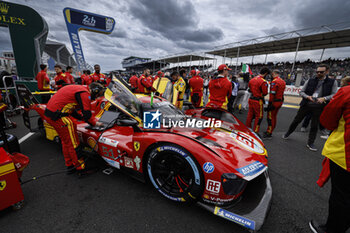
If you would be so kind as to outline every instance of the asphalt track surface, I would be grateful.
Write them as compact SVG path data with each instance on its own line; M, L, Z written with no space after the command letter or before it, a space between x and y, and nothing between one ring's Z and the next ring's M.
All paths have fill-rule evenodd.
M248 232L242 227L214 215L196 206L184 206L164 198L148 184L142 183L119 171L106 175L100 171L83 178L79 178L75 175L62 174L44 178L22 185L25 198L25 205L21 210L15 211L9 209L0 212L0 232L8 233L27 232L65 232L177 232ZM273 190L273 198L270 212L263 227L259 232L311 232L307 224L310 219L325 221L328 209L328 199L330 192L330 182L320 189L316 184L321 168L322 157L321 150L325 141L318 136L315 143L319 151L311 152L306 147L308 133L294 132L288 141L281 139L282 134L288 127L296 113L297 109L291 108L282 108L278 116L278 124L272 140L265 141L269 156L269 169ZM30 157L30 166L24 171L23 180L39 175L65 169L60 146L47 140L37 133L29 138L21 144L22 153ZM27 134L28 130L24 128L21 117L17 116L15 120L18 124L18 128L10 131L20 138ZM237 114L239 119L245 122L246 114ZM262 131L266 129L266 118L262 125Z

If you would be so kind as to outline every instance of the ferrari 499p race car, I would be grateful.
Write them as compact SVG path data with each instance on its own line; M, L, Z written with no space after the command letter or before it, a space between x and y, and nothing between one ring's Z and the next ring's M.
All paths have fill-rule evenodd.
M149 181L160 194L172 201L187 203L195 203L216 215L236 223L252 231L256 231L261 228L269 210L272 196L272 190L268 173L268 167L267 152L260 138L256 135L233 115L225 111L216 109L190 109L186 111L186 115L168 101L160 97L138 94L134 95L121 80L113 79L106 91L104 97L93 103L94 113L104 125L102 128L93 127L84 122L76 120L77 130L81 143L92 148L112 167L126 170L139 177ZM26 110L23 116L25 125L33 131L45 129L47 138L54 139L55 135L51 126L46 123L44 113L45 105L39 104L24 85L18 85L17 89L22 102ZM39 119L35 120L34 115L38 115Z

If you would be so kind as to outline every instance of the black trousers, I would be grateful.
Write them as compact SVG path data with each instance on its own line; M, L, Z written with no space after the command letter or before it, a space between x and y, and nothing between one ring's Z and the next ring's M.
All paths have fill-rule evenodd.
M350 173L336 164L330 160L331 191L331 194L329 200L329 210L328 217L326 225L326 233L345 233L350 227Z
M233 104L235 100L236 96L231 95L228 102L228 110L231 114L232 113L234 112L234 108Z
M311 120L312 116L312 114L308 114L304 119L303 124L302 122L302 127L307 128ZM325 128L320 124L319 125L319 129L322 130Z
M297 127L303 120L308 114L311 114L311 128L309 133L308 144L313 144L316 138L318 129L319 121L320 116L323 110L324 105L317 105L315 104L311 105L307 104L300 107L296 115L287 132L287 136L294 132Z

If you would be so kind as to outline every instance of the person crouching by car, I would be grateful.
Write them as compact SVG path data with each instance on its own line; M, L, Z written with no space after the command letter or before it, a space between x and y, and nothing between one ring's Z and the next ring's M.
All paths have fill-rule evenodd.
M73 117L79 120L83 120L91 125L102 126L95 117L92 117L91 109L91 101L104 94L104 86L98 83L92 83L88 88L81 85L68 85L61 88L49 101L46 107L45 114L48 123L53 126L57 132L62 143L62 149L67 169L67 174L73 174L77 169L80 173L85 167L85 165L76 129L76 125L72 119ZM77 111L77 109L81 110L82 114L81 116Z

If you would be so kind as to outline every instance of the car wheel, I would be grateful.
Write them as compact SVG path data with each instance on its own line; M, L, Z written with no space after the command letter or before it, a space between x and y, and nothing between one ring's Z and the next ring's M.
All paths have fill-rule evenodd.
M181 147L173 144L162 144L152 149L147 160L147 171L149 179L153 185L162 195L171 200L181 202L194 202L199 199L203 192L204 182L204 178L200 168L196 161L188 151Z

